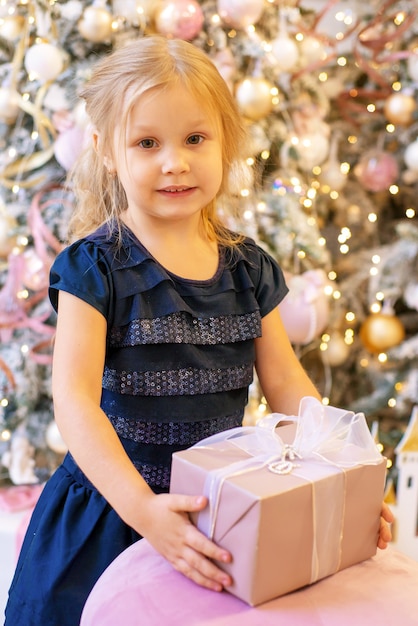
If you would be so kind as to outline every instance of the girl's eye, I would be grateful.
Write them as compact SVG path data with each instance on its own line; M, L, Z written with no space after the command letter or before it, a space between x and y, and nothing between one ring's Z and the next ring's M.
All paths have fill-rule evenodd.
M203 136L198 134L194 134L190 136L189 136L187 140L187 142L193 145L196 145L200 143L204 140Z
M143 139L138 144L141 148L148 149L152 148L156 146L156 144L155 140L151 139Z

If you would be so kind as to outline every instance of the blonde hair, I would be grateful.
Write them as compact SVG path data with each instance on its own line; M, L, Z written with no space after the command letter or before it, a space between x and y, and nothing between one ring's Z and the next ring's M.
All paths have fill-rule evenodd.
M99 137L97 145L88 146L78 161L69 178L77 200L76 207L69 226L70 238L75 239L89 234L105 222L110 226L116 222L121 233L121 214L127 207L127 198L117 176L105 169L106 158L113 157L114 130L116 125L126 127L131 110L142 94L151 89L169 87L180 83L196 97L207 111L215 116L221 131L223 177L218 196L202 210L202 223L209 237L227 245L232 245L240 239L229 231L217 213L217 206L219 197L233 195L230 188L233 171L243 157L246 132L234 98L225 82L207 55L193 44L180 40L156 36L146 36L132 42L117 50L94 65L92 76L80 93L86 104L86 112Z

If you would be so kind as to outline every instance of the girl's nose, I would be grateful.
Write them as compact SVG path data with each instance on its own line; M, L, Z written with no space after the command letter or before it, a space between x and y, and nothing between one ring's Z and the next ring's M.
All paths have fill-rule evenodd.
M181 173L188 172L190 169L189 163L186 154L185 150L181 148L170 148L166 150L165 149L162 161L162 172L165 174L175 174L177 175Z

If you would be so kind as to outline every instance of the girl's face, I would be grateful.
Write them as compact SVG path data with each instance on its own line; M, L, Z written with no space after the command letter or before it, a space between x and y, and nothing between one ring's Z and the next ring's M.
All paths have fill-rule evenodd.
M150 224L149 220L164 220L173 221L194 219L198 223L201 210L213 200L220 188L223 174L222 159L222 147L218 121L194 96L180 84L165 90L151 90L140 97L129 115L126 133L126 149L117 131L115 135L115 168L128 200L127 212L136 224Z

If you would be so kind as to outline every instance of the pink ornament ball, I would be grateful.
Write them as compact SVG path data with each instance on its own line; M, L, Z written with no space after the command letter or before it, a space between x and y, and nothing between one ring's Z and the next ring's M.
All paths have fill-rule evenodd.
M159 33L169 38L179 38L185 40L192 40L201 32L204 20L203 12L199 4L194 0L171 0L164 3L156 15L155 22L156 28Z
M285 275L286 281L290 291L279 306L281 317L291 343L298 345L307 345L321 334L329 323L329 301L324 289L327 283L326 274L321 270L310 270L300 275Z
M217 10L222 20L229 26L240 29L244 29L253 24L257 23L261 17L264 9L264 0L218 0L217 5Z
M363 187L368 191L377 192L387 190L397 179L399 174L399 170L397 162L391 154L383 151L376 151L367 152L360 160L354 170L356 176Z
M29 289L33 291L38 291L47 287L49 283L49 269L34 248L29 248L23 253L24 259L24 270L22 278L23 284Z
M418 172L418 139L417 139L405 148L404 157L404 161L407 166L410 170L414 172Z
M75 125L70 128L60 133L57 138L54 145L54 155L57 161L65 171L69 171L73 166L76 160L80 154L85 144L85 130L77 125Z

